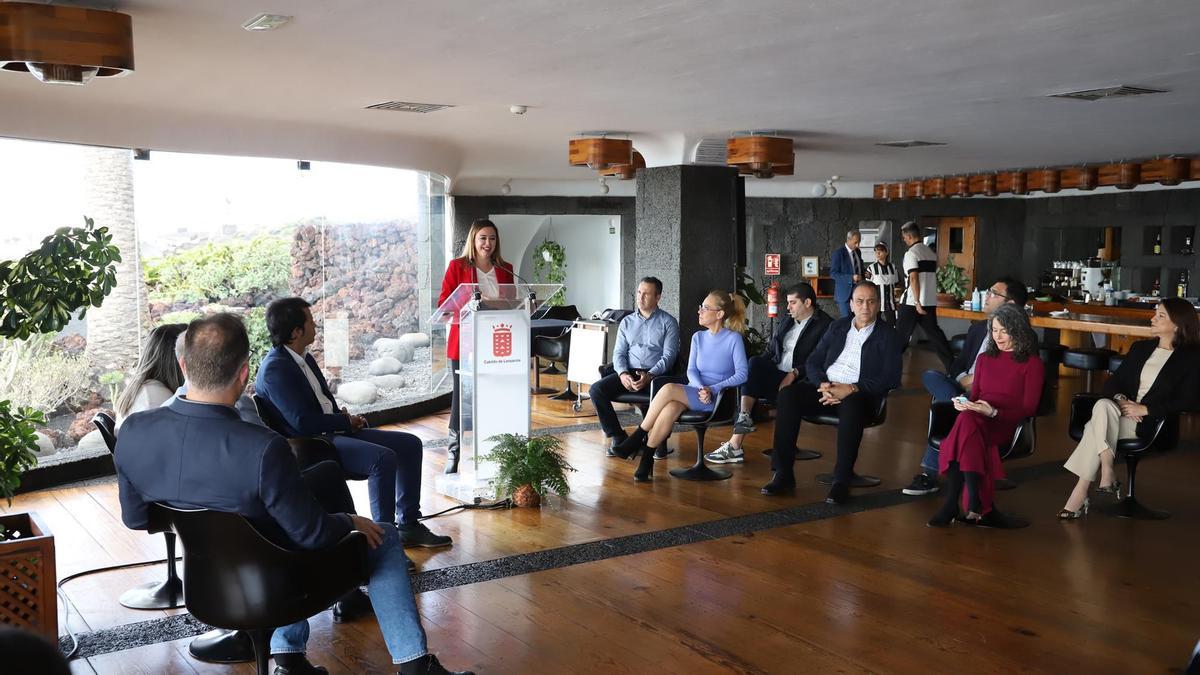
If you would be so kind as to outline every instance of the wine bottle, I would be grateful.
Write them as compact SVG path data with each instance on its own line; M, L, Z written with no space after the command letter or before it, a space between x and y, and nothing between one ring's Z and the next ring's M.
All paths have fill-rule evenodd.
M1160 297L1160 280L1157 276L1153 282L1151 290L1151 297Z
M1153 248L1153 255L1161 255L1162 247L1162 238L1161 232L1156 234L1154 243Z
M1187 234L1184 238L1184 244L1181 253L1187 255L1193 254L1193 234Z
M1188 297L1189 275L1187 270L1181 270L1178 281L1176 291L1176 296L1180 298L1184 298Z

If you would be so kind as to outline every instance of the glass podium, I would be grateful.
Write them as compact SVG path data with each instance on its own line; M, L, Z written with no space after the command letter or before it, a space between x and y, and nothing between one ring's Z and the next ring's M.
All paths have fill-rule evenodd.
M517 284L499 284L497 297L484 297L478 284L460 284L430 317L430 326L459 324L459 376L460 390L459 423L460 460L458 474L439 475L435 482L439 493L465 503L498 498L490 480L496 475L496 465L480 460L495 445L489 438L502 433L530 435L529 363L531 356L530 317L563 288L558 284Z

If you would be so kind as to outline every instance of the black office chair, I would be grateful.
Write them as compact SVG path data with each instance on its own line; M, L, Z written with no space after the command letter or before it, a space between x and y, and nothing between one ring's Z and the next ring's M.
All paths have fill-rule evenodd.
M532 335L532 351L535 358L535 378L534 393L552 393L554 389L542 388L540 384L540 374L559 374L563 372L555 368L556 363L565 365L569 362L571 329L568 327L556 335ZM547 307L537 318L573 321L581 318L575 305ZM550 397L557 400L568 400L574 396L570 389L570 383L566 382L564 390ZM543 359L550 362L550 368L538 370L537 359Z
M942 443L952 428L959 413L954 407L952 402L940 401L931 403L927 433L927 443L939 451ZM1029 417L1018 425L1010 442L1006 445L999 448L1001 460L1017 459L1029 456L1034 452L1033 442L1025 442L1027 426L1032 423L1033 417Z
M148 531L151 534L163 533L166 546L167 578L162 581L148 582L129 589L120 596L119 601L123 606L133 609L158 610L183 607L185 603L183 582L178 575L176 561L176 538L174 533L170 531L169 524L162 522L157 522L152 519ZM107 412L99 412L93 418L92 422L97 428L111 453L115 453L116 441L115 420Z
M964 348L967 335L965 334L957 334L950 338L949 341L952 353L956 359L960 355Z
M1127 495L1115 505L1098 507L1101 511L1122 518L1161 520L1171 517L1169 512L1147 508L1138 502L1135 496L1135 485L1137 465L1142 455L1149 451L1159 439L1164 429L1165 419L1147 417L1138 425L1137 438L1118 440L1114 453L1125 458L1127 470ZM1068 435L1075 441L1081 440L1087 423L1091 419L1093 406L1102 396L1097 394L1079 393L1072 398Z
M287 439L294 455L301 470L320 462L330 460L342 464L331 442L323 438L315 437L289 437L282 422L282 416L271 402L263 397L256 394L251 396L257 412L264 425ZM347 475L348 480L363 480L367 476Z
M249 522L239 515L207 510L185 510L154 503L150 509L164 522L168 523L183 542L186 568L187 608L196 619L215 627L244 631L253 642L258 674L267 675L270 656L269 641L274 629L305 619L327 608L348 591L366 582L369 575L367 538L362 532L352 531L330 548L313 551L292 551L279 547L259 534Z
M732 474L724 470L715 470L707 466L705 460L704 437L709 426L715 426L732 424L736 416L739 399L736 387L724 389L717 394L712 411L697 411L685 410L675 424L693 427L696 435L697 458L690 468L670 470L670 474L677 478L696 481L711 481L728 479Z
M879 400L876 408L865 424L864 429L881 425L886 422L887 414L887 394ZM808 423L836 427L839 422L838 416L832 412L823 412L818 415L805 415L802 419ZM881 484L881 479L876 476L853 474L849 487L856 488L875 487ZM816 476L816 481L823 485L833 485L833 473L821 473Z

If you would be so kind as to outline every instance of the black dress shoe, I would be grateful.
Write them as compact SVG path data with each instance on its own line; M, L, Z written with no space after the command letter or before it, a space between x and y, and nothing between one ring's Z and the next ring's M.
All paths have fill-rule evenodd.
M849 488L847 484L834 482L825 500L827 504L842 505L846 503L849 499Z
M192 640L189 644L189 654L198 660L211 663L255 662L255 656L253 644L248 633L224 629L214 629Z
M281 654L273 656L277 664L274 671L274 675L328 675L328 670L321 666L316 666L310 663L304 654Z
M450 671L442 666L435 655L431 654L427 654L417 659L401 664L399 675L475 675L473 671Z
M360 588L355 588L340 598L333 606L333 622L340 623L352 621L373 611L370 600Z
M794 494L796 485L794 475L775 470L772 480L760 490L761 494L769 496L780 496Z
M437 535L421 522L411 525L402 525L397 528L404 547L437 548L452 545L452 537L441 535Z

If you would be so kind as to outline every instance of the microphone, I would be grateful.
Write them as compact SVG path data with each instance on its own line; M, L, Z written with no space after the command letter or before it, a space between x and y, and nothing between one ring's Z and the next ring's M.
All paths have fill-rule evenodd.
M519 280L528 285L532 286L533 284L523 277L516 273L513 265L510 263L506 269L514 278ZM528 297L531 307L536 304L537 297L535 291L531 289L529 292Z

